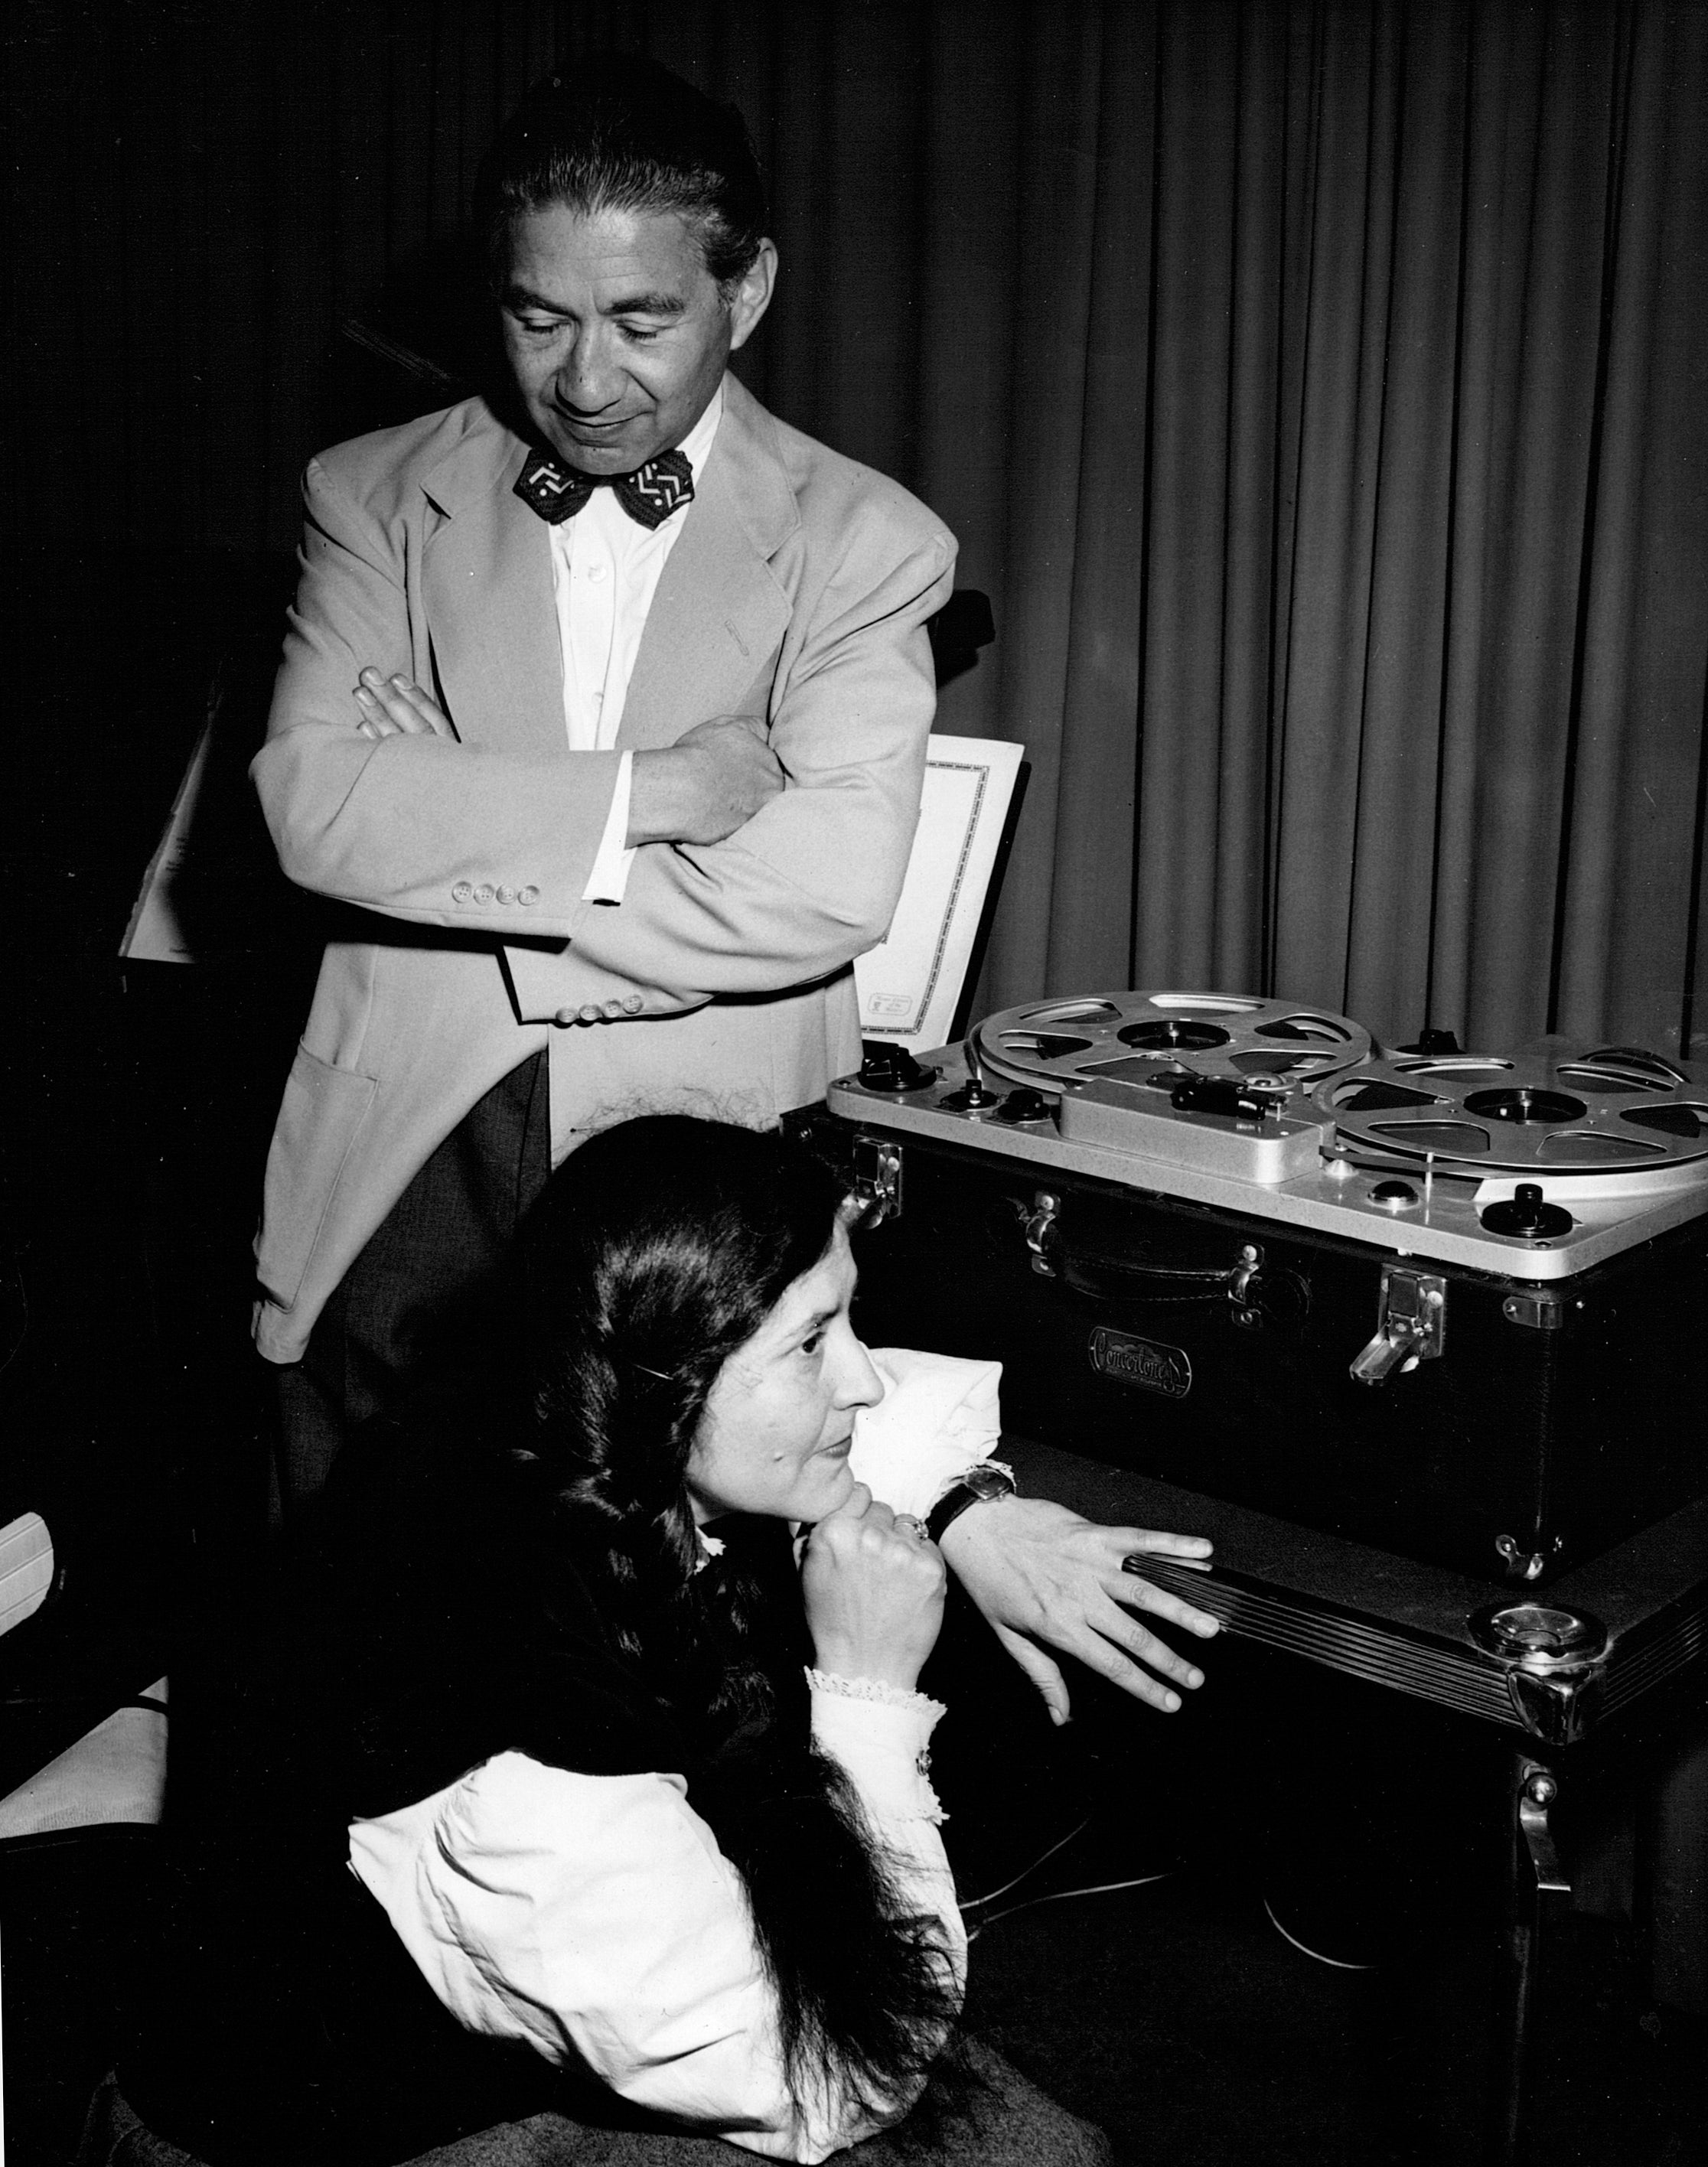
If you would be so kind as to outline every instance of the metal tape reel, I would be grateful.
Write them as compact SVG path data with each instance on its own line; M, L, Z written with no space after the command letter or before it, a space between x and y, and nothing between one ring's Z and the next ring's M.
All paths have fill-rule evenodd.
M1254 997L1191 992L1127 990L1016 1006L984 1020L974 1035L984 1067L1015 1082L1058 1095L1101 1078L1170 1092L1186 1077L1231 1078L1282 1095L1334 1076L1368 1059L1372 1051L1369 1033L1349 1020L1308 1004Z
M1334 1117L1342 1142L1410 1160L1530 1176L1628 1174L1662 1169L1708 1155L1708 1083L1678 1065L1637 1048L1605 1047L1515 1056L1396 1056L1371 1062L1355 1075L1329 1078L1312 1094L1318 1105Z

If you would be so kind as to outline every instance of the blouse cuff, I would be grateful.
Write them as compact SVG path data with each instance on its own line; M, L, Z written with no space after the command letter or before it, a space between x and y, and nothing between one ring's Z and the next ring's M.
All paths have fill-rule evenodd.
M855 1419L851 1465L854 1476L894 1510L924 1518L941 1497L973 1465L986 1460L996 1447L1001 1428L1000 1399L1000 1364L900 1348L868 1350L885 1391L880 1402L858 1410Z
M809 1669L813 1741L818 1748L839 1762L854 1783L869 1811L880 1821L926 1820L940 1825L946 1817L929 1780L930 1739L945 1707L927 1696L866 1679L853 1679Z

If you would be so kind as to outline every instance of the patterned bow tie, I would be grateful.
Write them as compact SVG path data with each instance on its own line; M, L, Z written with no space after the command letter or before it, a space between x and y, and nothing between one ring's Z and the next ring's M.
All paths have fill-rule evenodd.
M608 484L620 505L632 519L652 530L694 496L692 464L680 449L670 449L629 474L594 478L566 467L549 452L531 452L514 486L514 493L540 517L554 525L575 515L586 506L597 487Z

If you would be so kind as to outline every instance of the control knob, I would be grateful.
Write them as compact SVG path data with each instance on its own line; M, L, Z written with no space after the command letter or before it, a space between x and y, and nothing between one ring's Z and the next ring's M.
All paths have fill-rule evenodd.
M1574 1223L1572 1215L1562 1207L1545 1202L1541 1185L1532 1183L1520 1183L1511 1199L1491 1204L1481 1213L1481 1223L1489 1232L1529 1240L1547 1240L1570 1232Z
M920 1091L931 1087L937 1072L918 1062L904 1046L870 1041L862 1042L862 1059L858 1080L864 1089L875 1092L892 1094Z

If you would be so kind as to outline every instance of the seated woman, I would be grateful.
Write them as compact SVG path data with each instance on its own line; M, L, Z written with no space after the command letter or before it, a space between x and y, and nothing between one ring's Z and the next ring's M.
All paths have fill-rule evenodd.
M291 1562L265 1645L238 1661L226 1736L173 1812L184 1859L173 1978L92 2113L84 2161L379 2165L433 2149L434 2162L690 2161L719 2138L776 2158L816 2161L901 2119L919 2098L957 2017L967 1952L926 1769L936 1705L915 1689L942 1620L945 1571L920 1523L876 1502L849 1468L854 1426L887 1386L848 1319L856 1274L830 1174L782 1137L667 1116L630 1122L589 1141L555 1177L529 1233L518 1353L496 1349L483 1378L342 1457L311 1543ZM986 2057L998 2101L943 2111L931 2157L1073 2162L1103 2157L1101 2140ZM952 1431L955 1391L916 1394Z

